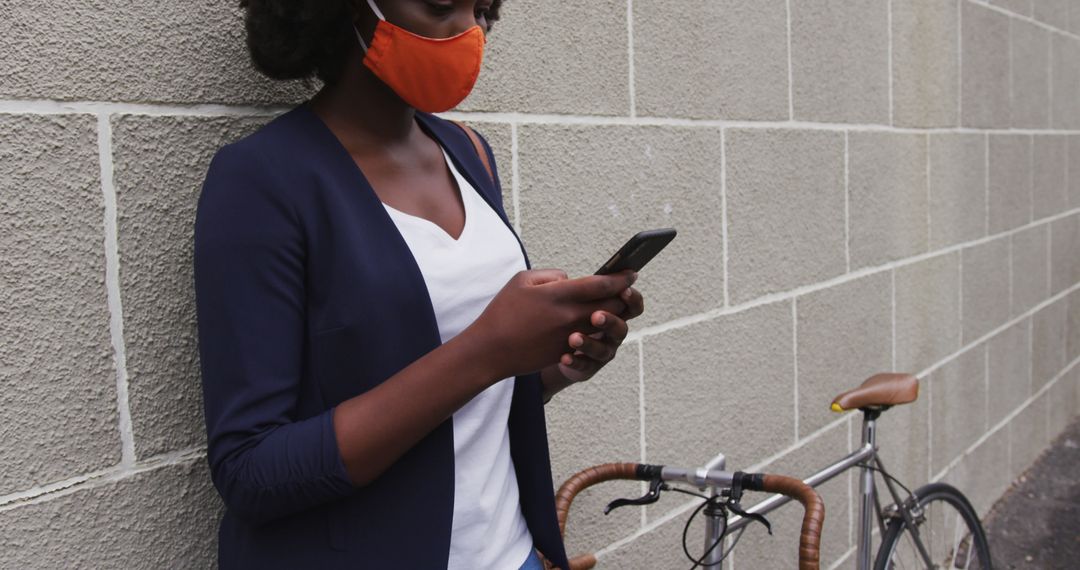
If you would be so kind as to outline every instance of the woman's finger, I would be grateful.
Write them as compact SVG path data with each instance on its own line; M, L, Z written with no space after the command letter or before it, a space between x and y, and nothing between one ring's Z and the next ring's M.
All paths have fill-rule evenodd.
M627 311L629 307L625 301L620 297L613 297L602 302L594 304L592 307L592 312L603 311L615 315L620 315Z
M624 289L629 287L637 278L635 273L629 271L608 275L591 275L574 279L564 280L553 287L558 299L567 301L588 302L601 300L616 297Z
M605 311L595 311L592 315L591 320L591 324L602 331L603 335L607 337L610 343L614 343L614 346L619 346L626 337L628 333L628 326L625 320L619 316Z
M599 370L605 364L578 352L573 355L569 353L564 354L560 362L562 365L573 370L589 375Z
M619 343L612 340L606 335L599 339L577 332L570 334L569 345L577 351L581 352L584 356L600 362L606 362L611 360L614 356Z
M629 320L641 315L644 310L644 302L642 294L634 288L630 287L623 291L619 298L626 304L626 309L620 314L624 320Z

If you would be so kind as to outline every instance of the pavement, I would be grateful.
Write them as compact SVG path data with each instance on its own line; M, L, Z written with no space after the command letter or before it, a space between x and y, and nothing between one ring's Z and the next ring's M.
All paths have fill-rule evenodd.
M1080 569L1080 420L1076 420L1056 439L1037 461L995 505L984 519L995 569Z

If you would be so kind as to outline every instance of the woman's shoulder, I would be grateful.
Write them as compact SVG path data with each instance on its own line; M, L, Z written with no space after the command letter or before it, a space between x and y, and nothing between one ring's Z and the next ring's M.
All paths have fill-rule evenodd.
M311 124L310 112L303 105L299 105L269 121L254 131L219 148L212 157L204 182L204 191L217 187L228 187L232 193L243 189L260 193L284 191L306 172L316 172L323 168L321 161L327 160L327 153L318 151L320 133Z
M196 218L196 233L252 231L257 233L277 228L283 223L295 224L297 220L298 201L303 193L298 191L296 182L298 170L302 169L306 160L298 150L308 147L296 107L272 119L251 133L221 147L215 152L210 162L199 194ZM306 168L318 169L318 165L311 165Z

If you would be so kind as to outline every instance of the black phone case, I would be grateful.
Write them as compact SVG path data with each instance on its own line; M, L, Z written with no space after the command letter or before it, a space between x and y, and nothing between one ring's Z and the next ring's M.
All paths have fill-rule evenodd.
M632 237L595 273L599 275L605 275L631 269L638 272L654 257L675 238L677 231L672 228L659 229L642 231Z

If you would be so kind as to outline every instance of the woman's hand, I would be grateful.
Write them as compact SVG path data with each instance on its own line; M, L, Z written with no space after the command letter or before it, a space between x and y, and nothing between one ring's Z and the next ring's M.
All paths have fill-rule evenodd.
M514 375L541 370L559 363L560 357L569 352L580 352L583 358L600 350L596 343L609 344L608 331L620 340L625 337L626 325L624 319L618 317L631 309L627 300L640 299L640 295L625 294L636 276L631 272L569 279L561 270L529 270L516 274L492 300L483 312L467 330L472 341L478 343L490 360L487 364L493 381ZM577 351L568 340L576 334L597 336L581 342Z
M604 366L613 359L628 333L627 321L641 315L644 309L644 301L640 292L632 288L627 288L619 294L626 308L618 314L600 310L593 313L590 318L590 323L598 330L589 334L576 331L569 336L568 343L573 350L562 355L558 364L542 371L545 401L562 389L574 383L586 381L592 377Z

